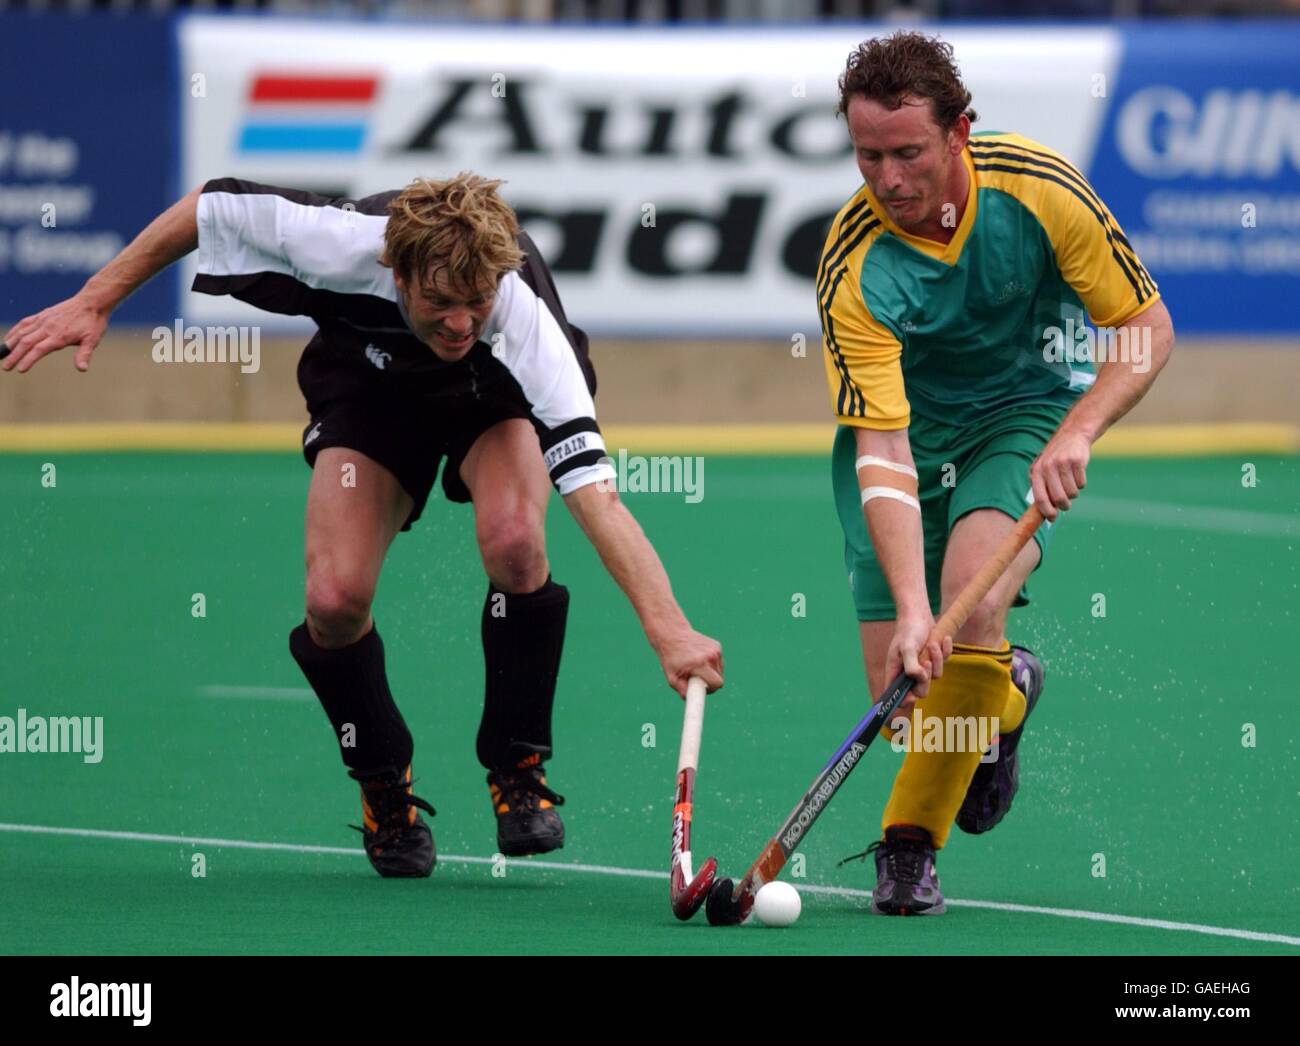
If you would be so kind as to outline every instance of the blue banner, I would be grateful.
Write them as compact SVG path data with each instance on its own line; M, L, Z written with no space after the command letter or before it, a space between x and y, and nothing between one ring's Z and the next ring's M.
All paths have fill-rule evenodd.
M0 322L8 323L69 297L178 195L176 183L178 155L174 27L170 19L142 14L43 14L0 12L0 201ZM117 320L150 324L175 314L175 276L165 273L136 292L114 315Z
M1296 335L1300 311L1300 23L1143 24L1124 30L1122 60L1096 151L1089 166L1089 179L1120 221L1143 262L1156 279L1180 333L1240 332Z

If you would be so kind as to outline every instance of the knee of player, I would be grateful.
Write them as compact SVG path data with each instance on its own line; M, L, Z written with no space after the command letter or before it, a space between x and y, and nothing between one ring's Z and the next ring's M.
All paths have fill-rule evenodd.
M373 598L373 587L360 579L327 569L311 571L308 576L306 592L307 613L317 623L340 626L363 623L368 619Z
M541 522L530 512L504 513L483 522L478 526L478 538L481 554L489 575L499 584L503 581L518 582L528 581L546 560L544 532Z
M990 595L981 600L974 608L963 626L954 637L957 642L979 646L995 646L1000 641L1004 625L1006 610Z

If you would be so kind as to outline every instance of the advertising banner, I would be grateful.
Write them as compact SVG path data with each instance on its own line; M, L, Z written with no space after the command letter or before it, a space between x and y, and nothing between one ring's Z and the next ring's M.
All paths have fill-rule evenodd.
M507 180L506 193L553 269L567 310L576 323L598 334L786 338L818 329L811 281L829 219L861 183L843 119L836 116L837 79L851 50L873 30L859 26L820 30L782 28L649 30L431 26L250 20L195 16L180 23L184 180L190 188L212 177L235 176L352 198L467 169ZM1121 56L1119 32L1106 27L1070 31L960 28L943 34L954 43L984 127L1019 131L1081 160L1093 154L1106 109L1092 91L1097 76L1114 80ZM258 315L234 302L191 295L182 310L194 322Z
M165 18L131 14L66 16L0 12L0 223L0 322L11 322L70 296L174 199L177 149L173 22ZM175 312L175 281L165 275L144 286L118 310L116 320L149 324Z
M1116 88L1088 174L1102 197L1123 212L1122 222L1141 258L1159 283L1180 332L1295 333L1300 322L1300 63L1300 26L1245 24L1139 27L1127 32Z

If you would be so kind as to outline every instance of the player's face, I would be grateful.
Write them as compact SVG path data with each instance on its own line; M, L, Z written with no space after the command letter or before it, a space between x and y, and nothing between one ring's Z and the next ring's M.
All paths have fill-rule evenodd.
M861 97L851 99L847 113L848 125L860 171L871 190L895 223L907 231L919 231L939 223L952 171L952 160L966 144L961 130L965 116L954 130L945 133L934 119L930 101L906 95L903 105L893 111L877 101Z
M463 358L480 337L495 303L496 283L492 281L472 290L454 287L448 280L445 271L440 270L431 281L406 281L396 274L394 278L398 289L403 295L414 333L444 362L454 362Z

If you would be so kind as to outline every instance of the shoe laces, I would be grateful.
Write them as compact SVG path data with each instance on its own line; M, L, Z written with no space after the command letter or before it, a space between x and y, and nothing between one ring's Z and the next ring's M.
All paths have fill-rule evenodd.
M365 800L377 824L377 834L399 832L409 827L407 811L411 806L436 817L436 811L432 805L409 790L414 784L414 780L408 783L403 777L393 779L379 778L362 784ZM351 827L364 833L367 829L352 824Z
M490 775L490 783L496 786L507 805L512 811L523 806L532 812L538 810L543 799L555 806L564 806L565 799L546 785L543 779L543 773L539 765L527 768L498 771Z
M864 861L869 856L883 852L888 872L897 881L908 883L919 883L923 876L929 849L922 841L904 837L891 840L878 840L872 843L862 852L845 858L838 863L837 868L854 860Z

